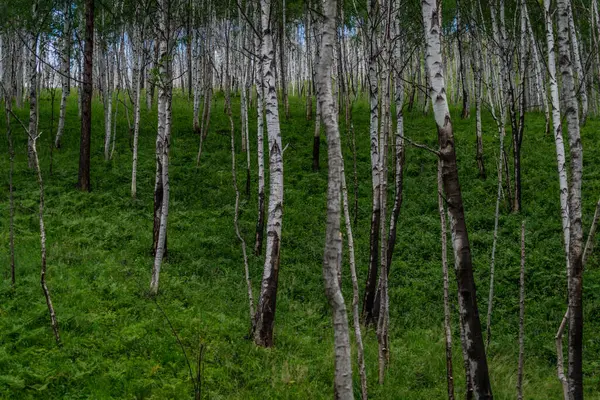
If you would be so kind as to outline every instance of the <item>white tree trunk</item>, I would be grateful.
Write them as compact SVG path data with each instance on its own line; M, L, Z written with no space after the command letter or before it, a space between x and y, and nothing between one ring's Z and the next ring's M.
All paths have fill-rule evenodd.
M171 38L170 13L171 0L159 0L160 5L159 26L159 54L160 52L158 71L159 76L158 117L158 128L156 144L156 155L157 169L161 179L156 182L162 184L162 202L160 212L160 224L152 275L150 292L155 296L158 292L160 271L163 259L166 242L166 234L169 205L169 177L168 172L169 156L168 152L170 143L171 123L172 110L171 109L172 91L171 68L170 54L171 48L170 42Z
M436 0L423 0L422 5L422 17L426 42L426 62L429 79L429 91L438 132L439 154L441 162L442 176L450 220L459 298L459 308L461 323L464 335L463 346L467 355L469 367L468 369L476 398L483 399L491 399L492 395L486 358L478 312L472 262L461 191L458 176L452 124L447 101L441 49L441 31L439 22L438 5Z
M581 200L582 171L583 167L582 156L582 148L579 125L579 107L576 96L576 90L571 59L571 50L569 34L569 11L570 3L566 0L558 0L557 5L557 23L560 70L562 78L562 88L561 95L566 107L565 114L569 138L571 181L569 187L569 228L570 232L569 245L568 301L569 309L568 367L569 396L573 399L583 399L582 349L583 345L582 275L582 264L583 242Z
M32 31L28 33L28 38L27 45L29 49L28 54L28 64L27 68L28 74L29 96L29 119L28 152L28 165L31 169L35 167L35 164L33 148L33 138L37 136L38 117L37 102L37 49L38 37L34 27L32 27ZM38 6L37 1L34 1L32 8L32 20L35 21L37 17L37 10Z
M133 97L134 101L134 121L133 150L132 169L131 192L132 198L136 198L137 190L137 174L138 152L138 147L140 123L140 116L141 112L140 108L141 98L142 69L140 65L143 61L143 46L142 29L139 27L134 27L133 44L133 69L132 73L134 89Z
M271 31L271 0L261 0L261 24L262 34L261 58L265 96L266 122L268 136L270 181L267 226L266 230L267 236L265 259L261 289L255 321L255 341L257 345L268 347L273 346L273 331L280 259L281 234L283 210L283 154L276 86L273 64L274 56L274 50Z
M65 2L65 7L63 10L64 15L63 16L64 20L62 36L61 35L62 49L60 56L61 58L61 70L62 76L60 77L62 88L60 108L58 125L55 142L55 147L60 149L61 143L61 138L64 131L67 99L70 93L70 53L71 45L70 2Z
M321 105L321 116L327 133L328 151L327 221L323 270L326 294L333 313L335 367L334 388L334 398L339 399L353 399L351 353L348 323L345 303L342 294L338 272L341 270L342 236L340 229L341 205L341 195L343 163L338 122L332 91L331 74L333 55L333 49L336 32L335 24L336 7L337 1L323 0L322 4L323 16L320 61L317 68L318 100Z

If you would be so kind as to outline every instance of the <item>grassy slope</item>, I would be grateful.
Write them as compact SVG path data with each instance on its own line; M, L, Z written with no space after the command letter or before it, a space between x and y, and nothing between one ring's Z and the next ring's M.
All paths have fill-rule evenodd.
M8 277L8 165L5 140L1 142L2 198L0 205L0 264L4 270L0 290L0 398L188 398L192 391L185 359L161 311L144 295L149 283L152 260L150 256L156 113L143 112L137 201L129 197L131 158L122 108L115 159L103 162L101 103L94 102L91 194L75 191L79 142L76 97L71 97L63 149L54 153L54 175L49 176L50 108L48 99L41 101L40 129L44 132L39 144L46 185L49 283L59 320L65 348L55 348L39 281L39 247L36 182L26 166L26 137L15 123L16 159L15 177L17 286L12 291ZM285 202L282 257L274 349L258 349L248 338L248 311L241 253L232 225L234 195L231 183L228 124L222 112L222 100L216 104L200 168L194 168L198 139L191 131L191 107L183 98L174 99L169 232L169 258L162 269L160 302L192 359L201 340L206 345L203 392L210 399L315 399L332 397L333 359L330 313L323 291L321 272L325 217L326 158L320 173L311 173L312 123L303 119L303 101L291 98L292 120L282 123L283 142L290 145L285 154ZM565 309L565 280L553 139L543 134L543 117L530 114L523 144L523 215L509 215L503 204L497 260L496 293L492 343L488 354L496 399L514 398L517 365L519 229L521 218L527 219L527 287L525 397L529 399L559 398L561 391L555 375L554 333ZM384 387L376 384L377 346L374 331L365 335L371 398L400 399L444 398L446 389L442 319L439 226L435 181L436 160L420 149L408 148L405 178L405 198L399 223L397 248L390 278L391 312L391 363ZM495 158L497 147L494 122L485 119L486 182L476 179L474 120L456 121L455 125L460 172L483 321L486 307L496 185ZM585 276L585 383L587 398L600 398L599 279L598 256L591 256ZM370 178L367 103L359 102L355 109L360 184L358 226L354 227L361 287L366 275L370 213ZM590 120L582 135L585 152L584 221L587 228L600 190L597 120ZM406 136L433 146L436 142L432 118L416 112L406 116ZM256 212L255 150L253 146L252 198L242 200L240 225L251 246ZM457 326L454 322L455 372L458 390L464 385ZM262 272L261 259L251 255L250 263L255 292ZM352 169L347 138L344 134L349 185ZM244 180L244 156L238 157L240 188ZM344 282L347 302L351 299L348 272ZM456 321L455 290L452 307Z

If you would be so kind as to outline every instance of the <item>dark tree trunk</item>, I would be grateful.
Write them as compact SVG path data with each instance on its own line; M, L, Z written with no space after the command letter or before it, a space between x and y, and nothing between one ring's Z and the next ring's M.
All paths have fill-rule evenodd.
M78 185L79 189L83 191L90 191L90 184L91 128L91 107L93 86L92 79L93 63L94 21L94 0L85 0L85 38L84 57L83 80L82 105L81 128L80 151Z
M373 210L371 222L370 239L370 254L369 267L365 289L362 314L363 323L366 325L374 324L377 320L375 317L373 310L375 302L375 297L377 289L377 279L379 267L378 251L379 247L380 215L380 211L378 208L377 210Z
M163 204L164 192L163 188L164 188L162 176L162 165L157 162L156 180L155 184L154 197L153 220L153 236L152 255L155 256L157 251L158 245L160 228L161 216L161 212ZM165 258L168 256L167 235L165 232L165 239L163 257Z
M450 217L454 251L456 262L456 275L458 286L460 309L462 323L465 327L465 339L466 350L469 359L472 364L474 386L480 390L479 394L485 394L482 398L492 398L487 364L476 297L476 289L473 274L473 268L468 235L466 225L461 190L459 182L451 121L447 119L444 127L438 127L438 140L440 148L440 156L442 163L442 178Z

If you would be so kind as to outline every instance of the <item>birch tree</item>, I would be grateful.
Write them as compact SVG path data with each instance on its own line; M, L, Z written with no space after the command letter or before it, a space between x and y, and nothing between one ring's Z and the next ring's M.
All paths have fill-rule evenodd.
M70 63L71 41L71 1L64 1L63 20L64 18L62 35L61 36L62 48L60 56L61 66L61 81L62 87L60 109L59 118L55 142L55 148L61 148L61 140L64 130L67 100L70 93Z
M269 159L269 195L267 225L266 229L267 237L263 275L254 328L254 340L258 346L271 347L273 343L273 331L276 307L277 290L280 261L281 232L283 212L283 153L277 95L274 71L274 51L271 27L271 0L261 0L260 4L262 41L261 46L261 65L262 69L265 101L266 125L268 137Z
M335 364L334 395L335 399L353 399L351 357L349 332L346 308L341 289L341 281L339 277L342 261L342 235L340 229L341 207L341 192L343 165L338 119L333 98L331 78L331 70L333 58L333 48L336 35L336 1L328 0L322 0L322 6L323 14L320 58L317 70L318 100L321 105L321 115L327 135L328 149L327 219L323 273L325 284L325 290L333 315Z
M93 70L94 23L94 0L85 0L84 6L85 12L85 36L84 59L81 102L81 120L80 151L78 181L78 186L81 191L90 191L91 186L90 177L91 137L92 98L93 82L92 78Z
M158 34L159 57L158 70L158 125L156 143L156 170L154 195L155 247L155 254L150 287L150 293L154 295L158 294L161 265L166 252L167 220L168 220L170 188L169 183L169 152L172 116L172 67L171 63L172 39L171 0L159 0L158 17L159 21ZM158 219L158 233L156 228Z
M565 114L569 139L570 159L570 178L568 203L569 211L569 227L570 231L569 248L568 293L569 325L568 354L568 377L569 395L572 400L583 399L582 351L583 345L582 273L583 269L582 261L583 241L581 199L582 171L583 167L582 156L582 148L579 125L579 107L576 96L575 82L573 72L571 46L569 34L569 11L570 3L566 0L557 0L557 25L558 35L559 65L562 78L562 85L561 96L566 106Z
M434 117L437 128L443 187L447 202L455 261L456 276L458 285L460 322L464 333L463 346L467 355L470 367L468 372L471 377L475 397L481 399L492 399L492 394L478 310L471 254L464 213L461 189L459 182L452 124L446 96L443 62L441 50L441 32L439 23L438 4L436 0L423 0L422 5L422 14L426 45L426 59L430 97L433 105Z

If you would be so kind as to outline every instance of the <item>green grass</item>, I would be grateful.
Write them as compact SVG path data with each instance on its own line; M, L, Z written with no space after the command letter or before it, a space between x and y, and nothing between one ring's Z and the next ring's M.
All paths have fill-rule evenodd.
M13 399L191 398L192 385L183 353L160 309L146 296L151 270L152 205L156 112L142 111L137 201L130 198L131 155L124 113L121 107L115 159L103 161L103 121L100 101L94 102L92 154L92 193L76 191L79 139L76 96L70 98L62 149L53 153L53 175L49 175L51 130L48 95L41 102L39 153L45 181L49 284L59 321L64 347L56 349L39 280L40 267L37 183L27 167L25 133L14 123L17 286L11 290L8 269L8 163L6 140L1 141L2 199L0 203L0 263L3 277L0 287L0 398ZM174 326L190 358L195 359L199 341L206 345L203 384L204 399L327 399L333 395L333 332L321 275L326 197L326 138L322 138L322 172L311 172L313 122L304 121L303 99L290 98L291 119L282 122L283 144L290 144L284 155L285 189L281 269L273 350L258 348L248 338L249 319L241 250L233 229L234 192L231 183L228 127L221 96L217 101L199 169L194 168L199 139L191 130L191 105L182 96L174 99L170 176L169 257L162 268L159 302ZM543 116L528 113L523 148L523 213L512 216L503 203L498 244L492 343L488 355L495 399L514 399L517 365L519 236L521 219L526 219L526 351L524 392L527 399L559 399L562 392L555 373L554 334L565 310L566 287L553 137L545 136ZM364 334L370 397L382 399L442 399L446 392L439 231L436 183L436 161L431 154L409 146L406 157L404 200L398 228L398 241L390 277L391 361L384 386L377 385L377 342L373 330ZM485 318L495 206L497 137L494 121L484 118L484 144L488 180L476 179L474 119L462 122L454 110L457 151L481 314ZM585 345L585 397L600 398L600 275L597 255L590 256L584 280ZM371 197L367 102L359 101L354 110L358 152L359 196L358 224L354 228L361 290L366 278ZM582 133L584 150L584 223L587 231L600 190L599 120L591 118ZM252 197L242 197L239 226L251 246L256 216L256 149L252 147ZM406 115L406 136L435 147L434 119L416 112ZM455 282L451 279L454 332L454 363L457 391L462 394L464 380L458 336ZM255 293L262 273L262 258L249 256ZM349 184L352 170L347 134L342 132ZM346 303L352 298L347 266L343 277ZM238 156L239 183L243 187L245 158ZM237 129L239 125L239 102L234 102ZM359 378L355 370L355 394L359 393ZM253 147L256 126L251 124ZM26 109L17 113L26 118Z

